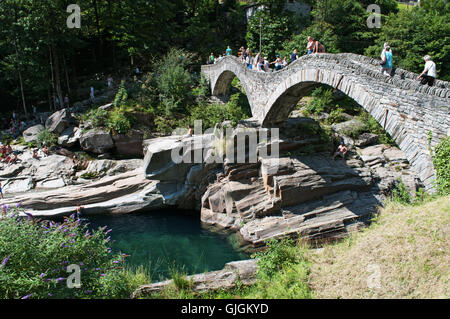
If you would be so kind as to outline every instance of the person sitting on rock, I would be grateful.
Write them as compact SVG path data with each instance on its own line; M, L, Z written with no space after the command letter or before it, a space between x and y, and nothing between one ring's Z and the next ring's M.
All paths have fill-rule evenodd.
M345 165L345 156L348 151L347 147L345 146L343 142L340 142L338 149L334 154L332 159L335 160L335 157L339 155L342 156L342 161Z
M38 149L34 149L33 152L32 156L34 159L38 159Z
M42 149L44 156L48 156L49 154L49 150L47 146L48 145L44 145L43 150Z

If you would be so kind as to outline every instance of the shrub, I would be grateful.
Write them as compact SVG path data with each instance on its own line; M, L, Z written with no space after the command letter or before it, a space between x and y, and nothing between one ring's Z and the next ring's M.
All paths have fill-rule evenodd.
M446 137L438 144L434 150L433 155L433 161L434 167L436 171L436 181L439 195L446 195L450 194L450 137Z
M131 128L132 124L135 122L135 118L130 114L125 111L124 109L120 108L116 108L109 114L108 123L108 128L120 134L127 134Z
M307 114L312 114L317 115L323 112L329 113L334 106L333 99L333 89L324 89L323 87L319 87L313 91L312 95L313 99L307 104L306 109Z
M342 108L338 108L331 111L328 118L327 117L326 123L330 125L332 124L339 123L344 121L343 110Z
M128 99L128 95L127 91L125 87L125 82L126 81L122 80L117 94L116 94L114 102L114 106L117 107L121 106L126 103L127 99Z
M261 277L271 277L274 275L284 267L295 264L298 260L297 252L296 248L292 239L288 239L278 240L272 239L267 242L267 248L263 252L257 253L254 257L258 258L258 275Z
M58 138L56 134L53 133L46 129L45 130L39 133L37 137L37 143L40 145L55 146L57 145Z
M18 217L19 208L10 209L4 206L5 211L8 211L8 217L0 220L0 258L3 262L0 266L0 298L100 298L104 297L113 298L121 298L128 297L132 290L131 283L137 284L130 279L131 274L123 269L125 255L112 253L110 245L109 230L104 227L92 232L73 215L60 223L37 220L29 214L27 218ZM66 282L71 272L67 272L68 265L79 265L81 272L81 288L67 288Z
M84 120L91 122L94 127L104 127L107 125L108 119L109 114L107 110L104 110L99 108L95 108L90 110L85 117Z
M411 204L412 200L412 197L409 191L405 185L401 180L398 180L398 182L395 189L393 190L392 195L392 200L399 203L406 204Z

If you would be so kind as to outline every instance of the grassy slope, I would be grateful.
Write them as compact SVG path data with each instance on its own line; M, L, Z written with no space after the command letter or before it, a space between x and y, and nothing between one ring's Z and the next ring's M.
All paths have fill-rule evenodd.
M356 233L347 240L338 244L328 246L321 250L310 252L308 258L311 264L309 283L315 298L450 298L449 278L450 258L449 254L450 240L450 195L419 206L404 206L394 203L389 203L372 226L360 233ZM375 279L379 270L378 288ZM375 288L368 289L368 282Z

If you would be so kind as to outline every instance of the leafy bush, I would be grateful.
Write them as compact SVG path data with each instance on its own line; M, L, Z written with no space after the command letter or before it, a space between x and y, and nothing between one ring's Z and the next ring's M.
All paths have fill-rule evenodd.
M447 138L442 139L438 146L434 149L433 156L433 161L434 167L436 171L436 179L438 191L440 195L446 195L450 194L450 137L445 137Z
M53 133L46 129L44 130L38 134L37 139L37 143L40 145L55 146L57 145L58 138L56 134Z
M339 123L344 121L343 110L342 108L338 108L331 111L328 118L327 117L326 123L330 125L332 124Z
M307 104L306 109L307 114L311 114L318 115L324 112L329 113L334 106L333 97L333 89L327 89L320 87L313 91L312 95L313 99Z
M288 267L293 264L297 263L298 259L297 252L293 239L288 239L278 240L272 239L267 242L267 249L261 252L256 253L254 257L258 258L258 275L265 278L267 277L271 277L284 267Z
M94 127L104 127L107 125L108 121L109 112L106 110L98 108L94 108L96 109L91 109L84 118L84 120L90 121Z
M109 114L108 123L108 128L120 134L126 134L130 130L133 123L134 123L135 119L131 114L127 113L124 109L120 108L116 108Z
M399 203L406 204L411 204L412 200L412 197L409 191L405 185L401 180L398 180L398 182L395 189L393 190L392 195L392 200Z
M127 99L128 99L128 95L127 91L125 87L125 81L122 80L118 91L115 97L114 104L115 107L117 107L121 106L126 103Z
M172 115L173 112L182 110L186 105L186 103L191 97L191 90L190 88L193 83L191 75L186 68L189 64L192 58L192 55L182 50L176 49L172 49L157 63L156 68L157 76L155 81L160 95L160 99L166 108L166 115Z
M27 218L18 217L19 208L11 208L3 206L9 217L0 220L0 258L2 262L0 266L0 298L100 298L104 297L113 298L126 298L136 286L137 282L132 280L133 275L122 268L126 255L111 253L109 231L104 227L92 232L73 215L60 223L37 220L29 214ZM79 265L81 272L81 288L67 288L68 276L74 272L67 272L68 265Z

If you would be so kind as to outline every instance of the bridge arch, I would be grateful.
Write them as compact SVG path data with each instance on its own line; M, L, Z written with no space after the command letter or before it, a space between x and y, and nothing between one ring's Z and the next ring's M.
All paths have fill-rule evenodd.
M261 72L250 70L236 57L225 57L216 65L202 66L202 71L210 80L213 94L226 93L231 83L233 73L239 78L246 92L251 108L253 119L258 121L262 126L270 126L286 119L302 97L319 84L325 84L341 91L360 105L380 123L396 142L404 153L419 177L428 189L432 188L435 175L429 148L428 135L432 134L431 146L437 145L441 139L450 133L450 82L437 81L434 87L422 86L415 80L418 75L401 69L396 69L392 77L380 74L378 60L354 54L317 54L302 57L284 69L276 72Z

